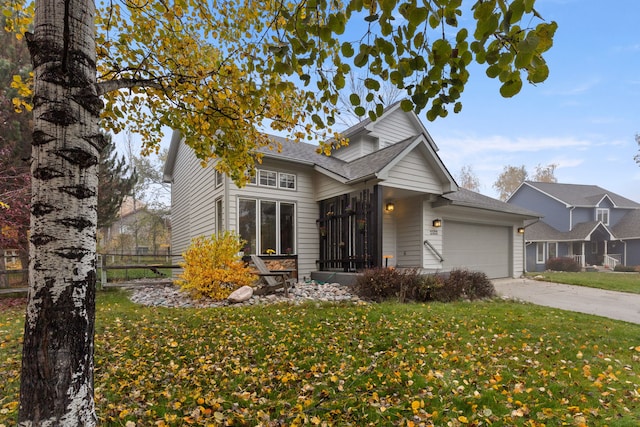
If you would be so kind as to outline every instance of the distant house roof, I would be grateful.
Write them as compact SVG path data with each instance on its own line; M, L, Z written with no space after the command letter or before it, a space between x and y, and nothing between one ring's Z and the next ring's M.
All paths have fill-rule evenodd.
M458 191L441 195L433 205L435 207L447 206L447 205L468 207L485 210L500 212L528 217L532 219L541 217L540 214L521 207L504 202L460 187Z
M541 221L533 223L526 227L525 236L525 240L529 242L560 241L586 241L590 239L593 232L599 229L609 234L611 240L619 240L640 239L640 210L634 210L629 212L613 227L608 227L599 221L590 221L576 224L572 230L567 232L560 231Z
M568 206L585 207L595 207L605 198L609 198L615 207L620 208L640 209L640 204L624 197L595 185L587 185L571 184L553 183L526 181L520 186L528 186L537 190L563 203Z
M612 227L612 231L616 237L622 240L629 239L640 239L640 210L634 210L627 213L616 225Z

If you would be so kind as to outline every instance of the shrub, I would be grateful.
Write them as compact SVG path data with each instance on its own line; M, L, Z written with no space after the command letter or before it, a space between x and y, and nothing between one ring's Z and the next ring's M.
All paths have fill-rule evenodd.
M242 261L238 254L244 245L235 233L227 231L220 234L207 237L202 236L194 238L186 252L182 254L185 262L178 264L184 269L176 283L182 288L189 291L196 298L208 297L217 300L222 300L228 297L233 290L245 285L251 285L256 278Z
M496 294L494 286L485 274L480 272L471 272L464 270L454 270L446 276L442 275L419 275L416 270L400 270L384 268L376 268L365 271L356 281L353 290L360 297L379 302L388 299L395 298L402 302L409 300L419 302L433 301L448 302L463 299L477 299L494 297Z
M420 279L410 291L408 298L417 302L425 302L434 300L434 296L438 293L439 289L445 285L445 280L443 276L434 274L420 276Z
M389 268L374 268L363 271L365 272L357 278L352 289L359 297L379 302L387 299L396 298L402 302L411 297L412 291L422 279L415 270L401 270Z
M580 272L581 268L579 264L572 258L568 257L558 257L554 258L547 259L546 266L547 270L555 271L574 272Z
M635 266L627 266L619 264L618 264L614 267L614 271L619 272L634 272L638 271L638 268Z
M435 287L432 294L433 300L443 302L449 302L464 299L469 299L471 300L494 297L496 295L495 288L484 272L473 272L460 269L451 271L443 282L441 286Z

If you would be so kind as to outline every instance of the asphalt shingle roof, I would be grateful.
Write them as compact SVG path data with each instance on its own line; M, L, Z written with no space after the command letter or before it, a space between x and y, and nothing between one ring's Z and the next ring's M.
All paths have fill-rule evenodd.
M335 157L318 154L316 150L318 146L302 142L297 142L276 136L270 136L272 140L280 144L281 148L281 152L264 147L260 150L264 154L276 158L308 163L322 167L343 177L348 180L356 180L379 172L413 143L418 136L417 135L391 145L354 160L350 162L346 162Z
M594 185L567 184L526 181L526 184L562 201L571 206L595 206L603 197L608 196L617 208L640 208L640 204L617 194L606 190L598 186Z
M445 204L472 207L483 209L533 217L540 217L540 214L521 207L504 202L460 187L459 190L455 192L445 194L439 197L443 200L446 200Z
M627 213L616 225L612 227L612 231L614 235L618 238L623 239L633 239L640 238L640 210L634 210Z

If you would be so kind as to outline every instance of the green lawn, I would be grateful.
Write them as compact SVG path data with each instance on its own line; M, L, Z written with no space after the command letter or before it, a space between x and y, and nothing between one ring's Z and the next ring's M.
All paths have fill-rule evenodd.
M640 326L581 314L507 301L418 305L389 303L357 306L317 304L208 309L165 309L134 306L123 291L114 290L98 294L96 330L96 403L103 426L219 425L290 426L301 424L347 426L425 425L446 426L637 426L640 422ZM0 427L16 425L19 363L24 307L14 307L0 312Z
M640 294L640 273L598 272L550 272L546 271L542 273L529 273L529 277L538 276L543 276L542 280L559 283L570 284L616 291L626 292Z

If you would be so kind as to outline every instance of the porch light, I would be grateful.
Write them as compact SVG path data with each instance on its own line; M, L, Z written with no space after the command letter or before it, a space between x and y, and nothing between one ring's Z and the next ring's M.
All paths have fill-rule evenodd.
M442 220L440 219L434 219L432 223L433 227L434 227L438 228L442 226Z
M518 234L524 234L525 232L525 228L523 227L519 227L517 230Z
M390 202L388 202L385 207L385 209L387 212L391 212L394 211L395 207L394 203Z

